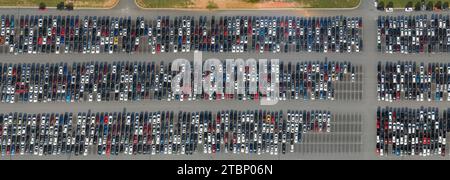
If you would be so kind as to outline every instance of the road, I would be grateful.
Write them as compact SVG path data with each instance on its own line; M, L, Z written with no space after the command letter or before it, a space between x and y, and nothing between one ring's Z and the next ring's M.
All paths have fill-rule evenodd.
M400 159L395 157L380 158L375 155L375 116L377 107L381 106L418 108L422 106L427 107L438 107L441 111L449 107L448 102L434 103L424 103L405 101L397 103L378 102L376 96L376 63L381 62L402 60L420 62L448 62L447 54L389 55L378 53L376 47L376 20L379 15L402 15L406 12L396 12L387 14L376 10L372 0L364 0L358 8L351 10L319 10L303 9L299 10L235 11L226 10L208 11L162 10L141 10L130 1L122 1L114 8L110 10L77 10L69 12L65 11L49 10L45 12L41 12L36 9L2 9L2 14L37 14L95 16L142 16L150 18L167 15L173 16L213 16L237 15L274 16L338 16L336 15L363 17L364 33L363 32L364 52L352 54L318 54L314 53L262 54L204 54L204 59L212 57L220 59L233 58L261 58L268 59L275 58L285 61L313 61L322 60L349 61L354 64L363 66L363 73L360 80L363 86L360 100L327 102L321 101L293 101L281 102L274 106L262 106L253 102L224 101L218 102L154 102L149 101L134 103L91 103L69 104L56 103L46 104L0 104L1 112L10 112L23 111L31 113L46 112L63 112L70 111L75 112L86 111L90 109L97 111L121 111L125 108L129 111L140 111L144 110L155 111L161 110L188 111L209 110L213 111L229 109L250 110L260 109L281 110L287 111L291 109L308 110L328 110L339 116L353 114L357 116L353 118L341 117L336 119L336 123L341 123L347 120L355 120L358 128L348 130L344 124L338 131L353 131L356 136L349 133L336 139L324 139L317 136L311 135L312 143L300 148L299 152L281 156L232 155L228 154L213 156L195 154L191 156L133 156L132 159L254 159L262 160L267 159ZM188 59L192 59L194 55L180 54L163 54L159 55L141 54L127 55L122 54L118 55L23 55L16 56L8 55L0 55L0 62L16 63L23 62L56 62L108 61L108 62L125 60L134 61L151 61L171 60L182 57ZM43 158L60 159L129 159L132 157L122 156L109 158L96 156L80 157L65 157L45 157ZM43 157L9 157L5 159L42 159ZM327 147L322 141L331 142L335 146ZM429 159L449 159L448 155L444 158L438 157L426 158ZM420 14L431 14L431 12L420 12ZM416 157L408 157L407 159L419 159Z

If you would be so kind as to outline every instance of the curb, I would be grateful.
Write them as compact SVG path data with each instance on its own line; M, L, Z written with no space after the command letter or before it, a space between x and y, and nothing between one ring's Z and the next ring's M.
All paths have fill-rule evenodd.
M82 7L76 8L75 6L74 10L109 10L114 8L119 4L120 0L117 0L115 4L113 6L109 7ZM38 9L38 6L0 6L0 9ZM46 7L46 9L56 9L56 7Z
M169 10L188 11L272 11L270 10L275 11L290 10L288 11L303 10L322 11L329 11L348 10L354 10L359 8L364 0L359 0L359 4L357 6L350 8L270 8L250 9L245 9L247 8L239 9L220 9L210 10L206 9L190 8L147 8L140 6L137 2L137 0L134 0L136 6L142 10Z

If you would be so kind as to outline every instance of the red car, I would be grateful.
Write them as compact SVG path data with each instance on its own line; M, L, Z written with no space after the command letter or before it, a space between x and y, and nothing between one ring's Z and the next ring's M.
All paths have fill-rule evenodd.
M137 145L138 141L138 137L139 136L135 135L133 137L133 144L136 145Z
M377 129L380 129L380 120L378 116L377 119Z
M221 122L221 117L218 113L216 119L216 124L220 124Z
M216 145L214 143L212 146L212 153L215 154L216 152Z
M254 99L257 103L259 100L259 93L257 93L253 95L254 97Z
M225 134L223 138L224 138L224 144L227 144L228 142L228 132L225 132Z
M39 37L38 40L38 45L42 45L43 44L43 40L42 37Z
M106 115L104 117L104 124L107 125L109 121L109 117L110 116Z
M106 156L110 156L111 148L111 136L109 135L107 139L106 152Z
M98 114L96 117L96 125L99 125L100 123L100 118Z
M161 52L161 45L159 43L156 48L156 52L159 53Z
M216 94L216 100L221 100L222 94Z

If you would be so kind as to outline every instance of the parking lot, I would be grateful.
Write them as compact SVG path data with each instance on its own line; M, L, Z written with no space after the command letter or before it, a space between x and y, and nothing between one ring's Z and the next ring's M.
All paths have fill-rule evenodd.
M356 66L355 69L355 82L337 82L336 85L336 95L335 93L336 100L341 101L360 101L363 99L364 89L364 83L363 79L364 75L364 71L362 66Z
M147 100L185 101L214 100L253 100L258 101L260 97L267 94L251 92L251 84L257 84L261 82L258 72L269 71L268 77L278 78L267 82L272 84L278 81L280 89L278 100L335 100L359 100L361 96L361 67L347 62L320 61L290 63L270 64L266 65L272 69L279 68L279 73L272 72L268 69L257 64L236 67L232 64L226 64L224 60L216 67L218 71L210 71L210 82L217 85L200 94L196 93L195 86L195 79L191 82L194 86L188 87L194 90L181 93L182 78L176 78L177 73L191 73L187 76L195 77L194 63L182 64L182 69L172 69L171 62L135 62L123 61L110 63L97 61L68 64L63 62L42 64L38 63L10 64L0 64L1 102L10 104L19 103L40 103L63 102L69 103L80 102L95 102L100 103L106 101L135 102ZM230 83L241 79L243 78L241 87L235 85L229 86ZM224 77L225 81L219 81L214 77ZM172 83L181 85L172 90ZM223 91L218 90L216 86L224 87ZM335 90L338 82L341 89ZM271 91L267 93L272 94L277 92ZM336 92L342 96L336 97ZM242 77L235 76L242 73ZM238 93L241 88L243 93Z
M437 108L422 108L418 109L400 108L392 108L378 109L377 114L377 153L381 156L424 156L440 156L445 157L447 152L446 143L447 145L448 121L448 110L444 110L441 114Z
M351 114L342 112L336 114L332 113L332 114L328 133L325 127L321 133L318 128L317 131L308 132L302 135L303 140L296 145L294 152L287 152L287 154L275 154L259 155L250 153L245 157L257 157L266 158L270 157L275 158L283 158L294 155L296 157L315 157L319 156L332 157L339 156L344 157L362 153L363 144L361 138L363 125L362 115L358 113ZM233 158L240 157L243 153L234 154L230 151L227 153L222 152L222 153L203 154L203 148L200 144L198 151L191 155L177 155L173 154L173 157L178 158L185 158L191 156L195 158L200 155L201 158L212 157L217 158L228 157L228 154L233 154L232 159ZM63 155L43 155L47 158L67 159L83 159L87 157L80 154L76 157L74 152L73 154ZM10 158L15 159L30 158L33 159L39 157L39 153L36 155L27 155L26 153L23 155L16 154ZM119 154L119 156L113 155L107 155L105 153L101 159L113 159L130 157L130 155ZM91 157L98 152L98 146L94 146L88 149L89 157ZM148 158L157 159L164 156L167 158L172 156L170 155L152 155ZM134 155L131 157L140 159L147 156L138 155ZM8 156L2 158L5 159L9 159ZM35 110L40 111L36 107ZM133 109L135 107L129 106ZM100 156L96 155L98 159ZM84 109L80 109L82 112ZM32 116L34 114L28 114ZM90 133L87 130L86 133ZM124 110L123 112L128 112ZM280 143L280 148L282 147Z
M14 113L0 114L3 133L2 140L7 139L6 143L2 143L1 150L2 156L28 155L43 156L50 156L70 154L77 156L86 156L95 154L108 156L116 156L120 154L131 155L154 155L158 154L173 155L191 155L195 153L211 154L222 153L245 154L265 154L276 155L296 152L295 146L309 140L304 138L304 134L324 134L332 132L332 123L334 116L329 112L321 110L308 111L296 110L291 110L286 113L261 110L238 111L232 110L216 112L147 112L110 112L103 113L95 112L30 114ZM48 141L45 137L49 137Z
M149 53L153 54L168 53L188 53L194 51L221 53L268 52L276 53L299 52L345 53L358 52L363 51L362 30L363 25L361 17L346 17L342 16L328 17L314 17L310 18L287 16L270 17L266 16L228 16L212 17L202 16L198 18L187 16L159 16L149 20L139 16L134 19L130 17L64 16L23 15L19 17L12 15L2 15L0 41L4 53L23 54L65 54L72 53L93 54L106 53L110 54L125 53L131 54L138 53Z
M390 54L397 53L405 54L432 53L432 54L439 53L445 53L449 52L450 38L449 39L450 31L448 26L449 22L449 16L438 14L431 14L430 19L427 15L413 16L400 16L396 17L388 16L380 16L377 21L378 25L377 37L378 51Z
M379 101L385 101L389 102L405 100L414 101L437 101L435 102L449 101L450 99L448 75L450 72L447 64L439 63L422 63L418 64L411 62L388 63L384 65L380 63L378 66L378 84L377 89Z
M404 101L393 103L377 101L377 65L380 60L383 64L387 62L410 61L418 63L424 62L428 64L429 58L438 63L447 63L448 59L445 54L440 53L432 54L384 54L377 52L377 17L389 15L398 16L407 14L403 12L397 12L389 14L377 11L369 1L364 1L360 7L354 10L333 10L265 11L264 14L268 16L314 16L318 17L329 16L336 16L363 17L364 29L362 34L364 42L364 50L359 53L296 53L292 52L275 54L244 53L240 54L221 53L217 54L209 53L204 54L205 59L213 57L220 59L233 58L276 58L281 60L293 62L304 61L321 61L327 57L331 60L342 62L347 61L362 67L361 73L357 73L356 83L343 85L337 83L336 90L336 97L345 97L346 100L326 101L283 101L272 107L261 106L257 103L249 101L234 101L220 102L206 101L201 103L193 102L171 102L163 101L155 103L151 102L138 102L134 103L128 102L119 103L115 102L89 103L76 103L72 104L60 103L49 103L40 105L32 104L0 104L1 112L14 112L21 111L31 113L58 112L84 112L94 108L97 112L120 112L125 108L131 112L151 109L153 111L171 110L196 111L219 111L225 109L241 109L245 110L260 109L265 109L273 111L295 109L309 110L320 109L329 111L336 115L357 114L355 118L336 118L335 127L343 134L333 132L329 135L311 135L307 144L299 145L299 152L275 156L252 156L228 154L181 156L174 157L162 156L137 156L132 159L398 159L398 157L378 157L375 150L376 138L376 116L377 107L408 107L412 108L429 107L436 107L442 109L448 108L447 102L428 102ZM72 54L64 55L47 54L33 55L1 55L1 63L25 63L40 62L59 63L63 61L69 63L77 62L104 61L108 62L128 60L145 61L153 61L157 62L181 57L192 58L191 54L167 54L153 56L149 54L118 54L76 55ZM238 14L242 16L251 16L258 12L248 11L218 11L213 13L207 12L196 12L174 11L168 12L160 11L144 12L130 7L124 9L105 11L94 11L82 10L71 12L48 11L45 15L77 15L81 17L88 16L108 16L112 14L121 15L125 14L135 18L145 13L145 19L150 19L167 14L174 16L190 15L197 18L201 15L210 16L229 16ZM23 14L38 14L37 10L20 10L18 15L18 10L4 10L4 14L15 14L16 18ZM70 156L69 159L106 159L98 156L79 157ZM16 156L11 159L20 159L25 158L34 159L40 157ZM110 159L126 159L127 156L110 157ZM443 159L443 157L427 157L419 159ZM343 92L354 91L357 93L341 94L337 90ZM349 96L356 96L355 100L347 100ZM416 14L427 14L430 18L432 13L426 12ZM417 159L417 157L400 157L408 159ZM69 157L44 157L65 159ZM357 88L343 88L351 85ZM338 125L338 120L342 121L343 125Z
M297 145L299 150L298 151L299 154L306 155L322 154L325 155L350 155L355 154L362 153L363 149L362 135L363 133L362 129L363 127L362 115L358 113L347 113L343 114L335 114L331 125L332 129L332 133L322 134L304 134L305 141L301 144Z

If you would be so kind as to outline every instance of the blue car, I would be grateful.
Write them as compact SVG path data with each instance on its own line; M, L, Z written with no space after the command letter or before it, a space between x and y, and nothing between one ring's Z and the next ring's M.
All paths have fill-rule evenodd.
M71 94L69 90L66 97L66 103L71 103Z

